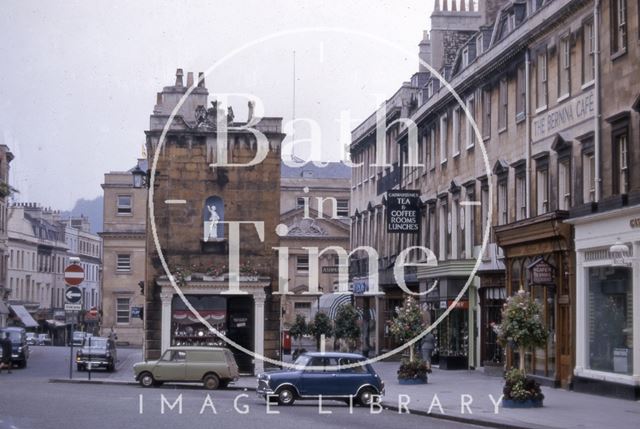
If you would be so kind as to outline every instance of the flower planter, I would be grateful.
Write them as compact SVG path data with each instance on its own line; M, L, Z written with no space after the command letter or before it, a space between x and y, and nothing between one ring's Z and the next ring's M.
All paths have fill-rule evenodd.
M543 399L532 399L521 401L522 400L504 399L502 401L502 408L539 408L543 407Z
M428 380L427 376L422 378L398 378L398 383L401 385L412 385L427 384Z

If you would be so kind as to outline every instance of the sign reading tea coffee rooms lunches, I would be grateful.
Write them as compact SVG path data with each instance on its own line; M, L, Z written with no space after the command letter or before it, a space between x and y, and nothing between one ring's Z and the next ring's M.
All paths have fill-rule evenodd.
M558 132L568 129L594 117L595 111L595 91L592 89L566 100L552 109L546 110L536 114L532 120L531 126L532 134L532 141L537 142L552 136Z
M420 195L419 191L413 190L397 190L395 191L388 191L386 196L387 200L386 204L387 212L387 232L392 233L419 233L420 229Z

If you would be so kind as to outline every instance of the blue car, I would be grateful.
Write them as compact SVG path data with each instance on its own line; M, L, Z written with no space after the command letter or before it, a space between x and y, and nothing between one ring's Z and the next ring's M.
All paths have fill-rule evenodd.
M297 399L333 399L368 406L379 396L384 395L384 383L370 364L365 364L366 359L362 355L347 353L304 353L294 363L295 369L266 372L258 375L258 381L257 394L267 400L276 399L279 405L292 405Z

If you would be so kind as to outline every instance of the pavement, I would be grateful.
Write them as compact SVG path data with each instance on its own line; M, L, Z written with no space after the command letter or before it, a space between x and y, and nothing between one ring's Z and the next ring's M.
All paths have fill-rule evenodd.
M385 383L386 392L382 405L391 410L407 410L413 414L428 415L435 418L482 426L504 428L556 428L568 429L637 428L640 421L640 402L610 398L579 393L557 388L542 387L545 397L543 409L504 409L500 402L503 384L503 378L485 375L482 371L448 371L435 368L426 385L399 385L396 374L399 363L395 362L380 362L373 365ZM93 382L107 384L134 384L132 364L142 359L139 349L126 353L126 358L118 363L118 371L111 373L94 373ZM255 377L243 377L229 388L235 390L254 390L256 386ZM86 383L87 373L79 373L73 382ZM69 382L68 378L56 378L52 382ZM191 384L192 388L201 388ZM183 388L189 385L179 385Z

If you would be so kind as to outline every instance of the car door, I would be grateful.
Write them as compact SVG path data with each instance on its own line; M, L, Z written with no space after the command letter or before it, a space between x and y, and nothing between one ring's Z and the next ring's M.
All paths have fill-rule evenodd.
M339 363L340 369L335 381L336 388L340 391L340 395L355 395L360 387L370 382L370 375L365 365L350 366L362 362L361 360L350 358L340 358Z
M153 370L153 375L156 380L163 381L179 381L185 379L186 371L186 352L182 350L167 350L164 354L161 360L156 365Z
M324 390L326 390L327 378L324 370L326 358L322 357L312 357L300 376L300 385L299 387L301 395L306 396L316 396L321 394L325 395Z

